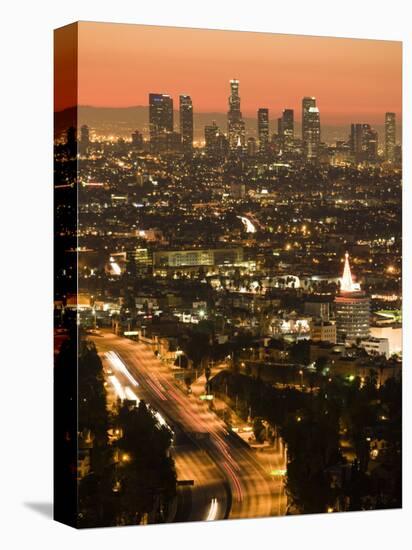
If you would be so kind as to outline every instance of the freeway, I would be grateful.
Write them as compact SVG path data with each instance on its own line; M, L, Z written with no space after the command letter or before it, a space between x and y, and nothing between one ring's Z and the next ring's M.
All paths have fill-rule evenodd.
M237 217L241 220L245 227L246 232L249 233L256 233L256 229L255 225L251 222L249 218L243 216L239 216Z
M158 411L159 417L173 427L176 435L173 450L179 480L194 479L193 487L185 486L179 488L179 496L174 521L209 520L228 518L248 518L281 515L285 513L286 502L281 481L273 478L264 470L251 449L233 433L228 431L226 425L201 401L183 391L176 382L170 368L164 365L147 345L129 340L105 331L92 338L106 365L110 365L113 373L111 382L117 385L117 392L120 397L136 397L143 399Z

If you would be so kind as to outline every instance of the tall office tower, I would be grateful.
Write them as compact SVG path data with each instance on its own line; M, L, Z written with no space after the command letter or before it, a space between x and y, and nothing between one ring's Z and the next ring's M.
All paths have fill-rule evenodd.
M180 123L180 131L182 138L182 146L184 151L191 151L193 147L193 109L192 100L190 96L186 95L180 95L179 101Z
M352 157L355 163L369 162L373 163L378 160L378 133L368 124L355 123L357 124L351 124L350 147Z
M160 150L165 143L167 134L173 131L173 101L170 95L150 93L149 96L149 117L150 139L151 144L154 150Z
M132 145L135 149L139 149L139 150L143 148L143 137L142 133L137 130L134 130L136 131L132 133Z
M81 141L87 145L89 144L90 135L89 131L89 127L87 125L83 125L81 126L81 130L80 137Z
M351 150L350 145L347 140L337 140L333 153L333 157L332 162L333 165L342 165L349 164L351 160Z
M242 114L240 108L239 81L234 79L230 81L231 93L229 97L228 126L229 148L235 150L240 147L241 148L245 148L245 124L242 118Z
M362 292L359 284L354 282L351 271L349 261L349 256L346 252L343 275L340 281L340 293L336 296L335 301L337 336L338 342L344 342L348 341L355 342L359 339L368 338L370 331L370 301L364 292Z
M278 131L281 141L282 149L285 151L289 151L293 148L294 142L294 111L291 109L284 109L282 115L282 117L278 119Z
M90 143L90 139L89 128L86 124L81 126L80 135L80 143L79 145L81 154L86 155L88 154L88 150Z
M364 142L365 158L366 162L372 163L376 163L378 160L378 135L377 131L372 128L368 125L369 127L365 129L364 136Z
M316 98L314 97L304 97L302 100L302 142L304 143L307 135L308 127L308 120L307 116L310 108L315 107L316 107Z
M304 97L302 101L302 134L303 146L305 157L309 160L316 160L318 155L318 150L320 142L320 119L319 110L316 106L316 98L312 97Z
M213 121L211 125L206 125L204 129L205 143L205 147L207 155L213 155L216 151L216 144L218 135L220 130L215 121Z
M356 163L362 162L363 152L362 154L363 132L363 124L357 123L356 124L352 123L351 126L351 131L349 140L350 146L351 155Z
M259 152L263 152L267 151L269 142L269 109L265 108L260 108L257 113L258 125Z
M391 112L385 112L385 156L387 161L393 162L396 143L396 117L395 113Z

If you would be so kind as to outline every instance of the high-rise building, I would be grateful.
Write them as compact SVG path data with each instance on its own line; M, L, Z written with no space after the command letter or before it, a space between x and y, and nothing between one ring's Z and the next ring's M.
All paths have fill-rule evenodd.
M265 108L260 108L257 113L258 125L258 129L259 149L261 153L267 151L269 142L269 109Z
M289 151L293 148L294 142L294 111L291 109L284 109L282 115L282 117L278 119L278 131L280 138L283 151Z
M231 150L235 150L238 148L245 148L245 125L240 108L239 81L233 78L230 82L231 93L229 97L228 124L228 130L229 146Z
M372 128L368 128L365 132L365 142L364 140L365 156L366 162L371 163L376 163L378 160L378 135L377 131Z
M215 121L213 121L211 125L206 125L204 129L205 141L205 147L207 155L213 155L216 150L216 146L217 138L219 134L220 130Z
M208 156L223 157L227 154L228 144L226 137L217 125L214 120L211 125L206 125L204 130L205 140L205 149Z
M312 161L317 159L320 140L320 117L319 110L316 105L316 97L304 97L302 101L302 139L305 158Z
M395 157L396 135L396 117L395 113L391 112L385 112L385 156L387 161L393 162Z
M192 100L190 96L186 95L180 95L179 102L180 124L180 131L182 138L182 146L184 151L191 151L193 147L193 109Z
M149 95L149 118L150 140L153 150L161 150L167 134L173 131L173 100L170 95L151 93Z
M350 148L353 159L356 163L368 162L373 163L378 160L378 133L368 124L355 123L357 124L351 124Z
M355 342L369 337L370 329L370 301L364 292L362 292L359 284L354 282L351 271L349 261L349 256L346 252L343 275L340 281L340 293L335 297L335 303L337 338L338 342Z
M332 165L341 165L350 164L351 160L351 151L350 144L345 140L337 140L333 152Z
M350 143L350 147L351 153L355 162L361 162L363 155L363 124L356 123L358 124L351 124L351 132L349 141Z
M86 125L82 125L80 131L80 135L79 150L80 154L87 156L88 152L90 143L90 138L89 127Z

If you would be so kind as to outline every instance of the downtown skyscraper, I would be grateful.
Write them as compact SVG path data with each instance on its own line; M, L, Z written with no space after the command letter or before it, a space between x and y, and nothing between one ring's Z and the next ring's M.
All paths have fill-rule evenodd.
M318 156L320 140L320 119L319 110L316 105L316 97L304 97L302 101L302 136L304 155L308 161L312 161L316 160Z
M217 125L214 120L211 125L206 125L204 129L205 143L205 148L206 152L209 157L223 157L227 154L228 144L226 137Z
M182 147L184 151L191 151L193 147L193 109L192 100L190 96L186 95L180 95L179 100L180 128L181 137L182 141Z
M369 124L363 123L364 124L358 123L354 124L351 124L350 145L351 153L353 159L357 164L365 162L375 163L378 159L378 134Z
M385 115L385 157L387 161L393 162L395 157L396 135L396 117L395 113L391 112L386 112Z
M245 125L240 108L239 81L234 79L230 81L230 85L231 91L228 102L229 102L228 119L228 130L229 146L231 150L245 147Z
M258 130L259 148L260 152L264 152L267 150L269 141L269 109L265 108L260 108L257 113L258 125Z
M165 94L149 93L149 118L150 140L151 144L154 149L158 149L162 142L165 142L168 134L173 132L173 100L171 96Z
M279 136L281 140L281 145L282 149L286 152L290 151L293 147L294 141L294 111L291 109L284 109L281 117L278 121L278 130Z
M80 133L79 152L83 155L87 155L90 144L90 136L89 127L86 125L82 125L81 128Z

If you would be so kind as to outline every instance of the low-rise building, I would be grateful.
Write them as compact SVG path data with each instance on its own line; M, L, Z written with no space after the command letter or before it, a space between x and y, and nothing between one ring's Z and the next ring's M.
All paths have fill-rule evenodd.
M318 321L314 321L311 325L311 340L316 341L336 343L337 337L336 324L333 322Z
M389 342L387 338L381 338L369 337L368 339L364 339L360 342L359 346L364 349L370 355L385 355L386 358L389 358L390 354L389 347Z

